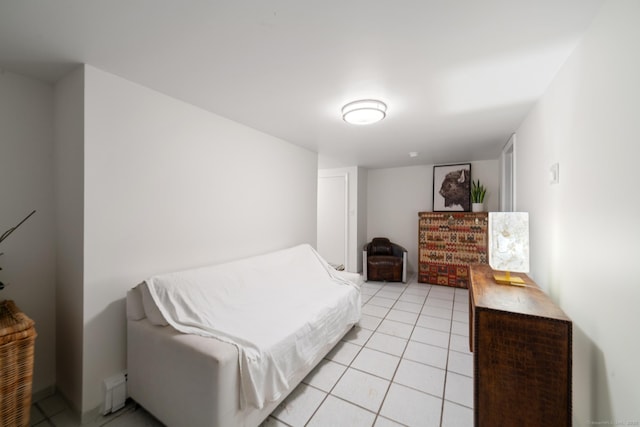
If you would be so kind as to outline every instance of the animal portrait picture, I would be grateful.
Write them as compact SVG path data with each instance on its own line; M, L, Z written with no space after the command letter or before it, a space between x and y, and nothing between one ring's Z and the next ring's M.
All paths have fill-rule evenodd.
M433 169L433 212L452 211L471 211L471 163L464 164L444 165L436 165Z

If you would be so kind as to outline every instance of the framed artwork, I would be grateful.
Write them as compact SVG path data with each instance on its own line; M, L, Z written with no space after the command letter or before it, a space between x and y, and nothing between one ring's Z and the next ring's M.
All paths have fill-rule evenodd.
M459 211L471 211L471 163L463 163L465 164L441 165L435 165L433 169L433 212Z

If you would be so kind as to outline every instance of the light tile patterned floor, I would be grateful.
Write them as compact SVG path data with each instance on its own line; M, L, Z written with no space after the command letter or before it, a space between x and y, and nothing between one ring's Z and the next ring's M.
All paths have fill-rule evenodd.
M376 426L467 427L473 425L473 364L468 342L468 290L420 284L413 278L408 284L396 283L366 282L362 289L362 319L273 413L264 423L263 427L303 426L338 427ZM37 403L32 410L32 426L76 427L63 401L58 396ZM131 427L162 425L142 409L129 404L125 409L109 417L100 417L90 426Z

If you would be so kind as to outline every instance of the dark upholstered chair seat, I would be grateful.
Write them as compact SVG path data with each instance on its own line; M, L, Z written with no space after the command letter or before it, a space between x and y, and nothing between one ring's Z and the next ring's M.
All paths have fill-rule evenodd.
M371 242L366 245L363 250L363 272L364 280L381 281L399 281L406 282L406 273L407 251L402 247L389 241L387 238L374 238Z

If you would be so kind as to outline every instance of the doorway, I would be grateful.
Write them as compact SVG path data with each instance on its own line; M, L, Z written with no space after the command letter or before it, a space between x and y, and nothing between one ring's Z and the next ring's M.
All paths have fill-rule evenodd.
M515 176L516 170L516 160L515 156L516 144L516 134L512 134L502 151L500 159L501 171L500 170L501 180L500 203L500 210L503 212L511 212L515 211L516 207Z

